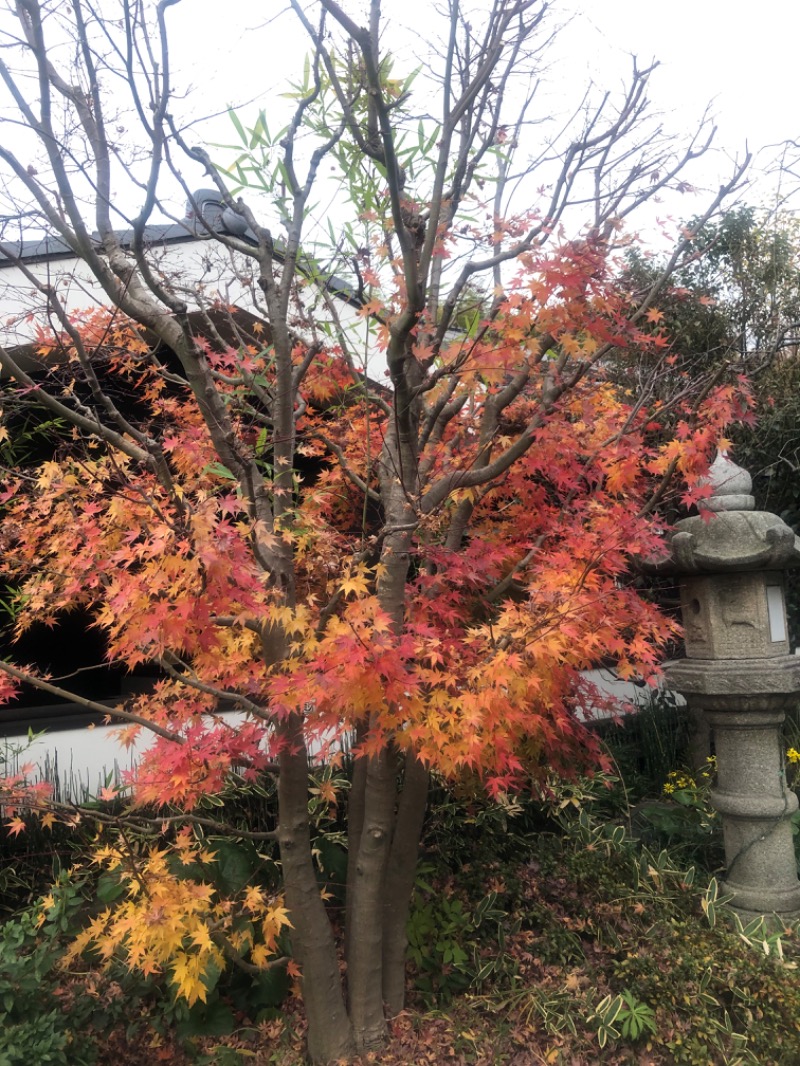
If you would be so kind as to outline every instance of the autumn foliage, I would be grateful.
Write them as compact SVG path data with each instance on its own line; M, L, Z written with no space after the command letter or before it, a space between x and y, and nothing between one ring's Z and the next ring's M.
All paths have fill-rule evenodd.
M704 151L702 136L674 163L657 130L639 139L650 72L636 68L614 114L601 102L523 213L507 208L532 95L524 96L512 137L501 119L505 90L532 61L546 7L529 0L502 0L477 31L450 5L440 120L411 111L413 73L398 79L381 47L379 4L365 29L332 0L290 6L314 53L290 95L289 124L274 136L263 112L251 128L232 115L243 148L228 168L187 144L171 117L167 43L157 73L133 69L151 45L105 54L79 21L77 53L95 93L91 108L52 63L35 0L23 12L25 51L45 95L40 120L24 114L48 156L46 179L1 147L0 157L93 278L109 310L77 315L19 258L18 268L51 309L36 342L37 375L2 347L8 426L24 411L45 410L54 427L51 454L17 466L3 487L0 570L15 594L15 632L66 625L78 610L102 636L108 666L154 675L153 687L110 711L126 742L150 738L92 859L120 881L118 899L89 924L75 947L125 953L132 967L168 973L180 995L202 999L204 971L228 961L257 970L273 963L287 922L309 1021L309 1054L316 1063L348 1057L382 1043L388 1014L402 1010L407 918L431 773L495 793L525 788L555 770L567 774L596 765L600 753L584 718L599 701L583 672L608 665L625 678L652 681L675 627L633 578L638 561L660 552L671 507L702 502L708 461L746 405L743 389L722 377L698 381L683 373L657 298L679 260L696 254L688 237L680 238L670 264L644 293L627 289L619 259L627 213L671 185L685 163ZM215 851L204 838L226 829L200 809L210 799L275 778L283 898L247 889L228 897L207 878L182 879L180 867L213 868ZM173 152L205 168L225 230L208 221L187 186L195 233L222 255L225 282L257 295L250 317L198 278L176 279L145 245L162 164L183 184ZM122 62L152 149L143 207L124 241L111 218L112 180L97 69ZM352 780L346 798L326 783L323 801L347 810L348 858L344 930L320 897L309 819L309 758L337 764L348 750ZM305 231L322 161L333 173L348 217L330 255L349 269L347 321L339 281L306 250ZM71 190L81 180L64 169L48 93L74 104L95 177L91 195L102 255ZM0 697L10 699L21 680L67 699L70 691L32 662L0 662ZM278 240L239 194L249 186L268 196L284 235ZM42 797L9 780L5 811L42 810ZM569 240L564 222L584 203L592 206ZM149 32L138 22L127 27L131 40ZM345 999L338 951L348 963ZM52 806L47 817L80 817Z
M459 363L459 378L448 400L465 400L458 416L421 453L426 488L475 465L484 446L479 433L484 404L502 388L522 353L534 351L539 366L530 386L507 408L493 443L501 449L533 418L537 423L531 446L503 477L485 487L456 490L422 517L415 538L406 623L397 635L374 593L376 536L355 481L373 482L369 454L378 455L389 414L345 395L305 414L298 426L298 453L315 473L296 472L292 512L274 536L292 544L298 577L297 605L286 605L270 591L253 553L253 525L241 490L219 461L188 389L171 387L141 359L143 344L134 328L96 314L80 325L88 339L101 333L106 375L141 404L145 431L157 437L174 473L168 486L111 448L62 441L54 458L10 481L3 495L5 573L18 589L18 632L39 621L54 626L72 609L86 608L107 637L108 661L129 667L158 661L169 675L125 710L134 723L122 732L126 740L151 723L161 729L131 782L138 802L193 806L201 795L220 791L233 767L256 775L270 757L270 722L303 705L307 738L318 749L369 722L363 749L377 750L388 742L415 747L430 766L451 777L469 769L494 788L510 788L544 767L568 768L585 748L586 735L574 714L578 672L612 660L623 677L651 677L673 626L627 579L632 560L657 553L664 526L647 505L661 478L676 464L689 500L703 497L700 478L727 422L743 410L731 387L718 388L701 411L686 411L674 438L665 439L657 411L635 406L596 366L542 414L542 393L556 364L554 351L588 358L603 343L657 350L667 338L631 328L622 317L626 300L607 280L586 292L586 271L598 265L565 253L519 283L479 344L455 336L442 356L445 365ZM269 379L271 351L214 351L207 349L208 364L221 375L244 370ZM278 625L292 636L289 659L265 670L258 633ZM456 551L445 542L453 513L466 498L473 509L468 540ZM541 353L541 304L555 292L558 302L546 322L555 350ZM222 696L250 716L234 726L213 713ZM259 424L241 417L236 432L257 451ZM38 354L63 360L70 353L52 339ZM323 380L337 356L321 354L317 371ZM333 441L346 463L336 462L323 441Z
M492 791L520 788L551 770L569 774L598 760L598 749L576 710L597 702L580 671L612 663L622 677L654 679L663 645L675 634L674 624L629 580L631 565L658 552L665 527L651 503L669 475L687 500L703 498L702 475L728 421L743 412L741 400L729 386L718 388L701 409L669 410L675 436L665 434L659 410L637 405L591 356L604 343L658 354L667 336L629 326L626 294L574 249L525 270L478 342L454 335L441 357L459 375L431 388L430 406L444 390L459 414L420 448L420 518L414 534L404 622L399 632L375 592L381 573L381 522L366 505L392 410L345 389L335 347L312 363L311 402L297 425L297 462L289 506L279 527L258 533L242 487L220 461L188 387L168 381L143 359L144 344L135 326L107 313L92 313L78 324L103 369L104 388L135 400L140 430L157 441L170 470L169 482L107 444L62 437L50 459L11 478L3 491L3 572L17 591L17 632L40 622L57 629L79 607L105 635L108 664L160 664L163 679L116 711L125 743L148 729L156 733L127 783L133 807L193 811L201 797L221 793L234 776L244 782L258 780L290 741L274 727L301 709L304 738L311 750L336 761L346 738L358 737L357 752L375 755L390 745L452 780L468 774ZM205 996L204 973L225 963L221 937L256 967L270 964L287 911L254 887L239 900L221 899L210 885L178 877L167 856L215 858L186 828L173 842L140 852L134 866L116 843L99 846L92 862L121 873L126 895L87 925L72 954L92 943L104 958L123 948L130 965L147 973L164 969L189 1003ZM485 485L449 491L435 507L424 504L444 482L481 462L485 407L509 382L521 357L536 365L528 386L505 409L492 441L496 449L510 448L524 426L534 425L531 444L504 474ZM210 367L223 380L257 374L269 389L274 359L270 347L218 351L198 337ZM256 544L290 544L296 572L296 603L287 603L265 579ZM40 789L26 794L19 779L5 782L11 830L22 828L16 805L47 809ZM542 397L569 360L587 359L587 371L550 404ZM62 338L41 338L39 356L69 374L71 351ZM265 665L262 636L273 627L289 635L286 659ZM238 438L259 454L258 411L240 412L234 423ZM466 502L470 510L469 534L457 548L448 543L454 516ZM541 305L553 300L546 350L541 342ZM33 664L17 664L17 672L49 681ZM235 410L237 384L219 385Z
M398 635L375 595L377 524L364 517L364 494L353 482L373 483L375 462L390 414L347 396L308 411L298 425L298 454L312 472L296 471L292 509L275 536L292 545L298 576L297 604L287 605L271 591L253 553L253 521L229 471L221 465L188 389L171 386L141 359L143 344L134 328L97 313L80 325L87 339L100 334L107 381L136 398L143 411L141 426L158 440L173 472L169 486L112 448L61 441L56 457L10 481L4 492L4 574L18 588L18 632L39 621L54 627L76 608L87 609L107 639L107 661L128 667L159 662L167 674L154 690L127 705L126 741L151 724L160 730L131 782L138 802L193 807L201 795L219 792L234 766L251 778L275 755L270 723L304 706L306 738L317 751L368 723L363 750L376 751L388 742L418 750L428 765L450 777L469 770L495 789L519 785L543 767L569 768L586 746L586 734L574 715L578 672L612 661L623 677L652 677L673 624L626 579L633 560L657 554L664 525L648 505L663 476L677 464L686 502L703 498L701 477L727 423L743 411L732 387L719 387L700 411L686 411L674 438L665 439L658 411L637 406L596 366L542 414L542 393L555 369L555 350L588 356L605 342L657 351L667 337L631 328L622 317L626 299L606 280L586 292L586 271L598 265L572 256L564 276L565 253L520 282L479 344L455 336L441 358L460 369L448 402L465 400L458 416L420 454L429 493L457 471L473 469L484 447L479 431L485 403L502 388L521 352L536 352L537 376L505 413L493 443L502 449L534 418L533 444L503 476L485 487L455 490L419 519L405 622ZM222 375L244 370L269 380L271 351L208 351L209 366ZM258 634L275 625L292 637L288 660L265 669ZM472 509L469 537L456 551L446 544L452 515L466 498ZM559 299L547 322L554 350L540 353L542 292ZM232 725L214 713L223 698L249 715ZM259 425L241 417L236 432L257 451ZM63 360L70 352L53 338L38 354ZM319 356L317 370L323 380L336 360L336 352ZM321 441L332 441L345 462L336 461Z

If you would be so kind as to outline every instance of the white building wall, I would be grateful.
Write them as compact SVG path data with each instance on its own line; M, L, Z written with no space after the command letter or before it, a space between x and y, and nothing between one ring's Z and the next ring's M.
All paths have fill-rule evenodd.
M151 741L148 737L141 738L137 744L128 750L118 740L118 727L91 726L49 733L36 734L32 740L22 737L7 737L0 740L0 755L5 773L17 772L25 764L34 764L32 779L54 782L57 777L62 798L80 801L97 796L106 785L119 783L124 772L132 769L139 755Z
M53 781L57 773L62 795L79 800L95 795L110 782L118 782L123 772L133 768L138 757L153 741L144 730L132 748L125 748L118 740L119 726L96 725L40 733L29 743L25 737L0 738L0 759L4 756L6 772L27 762L35 765L35 777ZM637 711L652 697L652 690L648 687L621 680L609 669L586 671L584 676L599 689L602 696L616 701L621 715ZM234 712L224 716L231 725L244 716ZM609 717L606 710L591 715L595 718Z
M268 318L253 273L253 262L245 256L231 254L215 240L188 238L150 246L149 257L171 289L183 296L190 308L208 307L218 301L227 306L234 305L260 317ZM36 325L58 327L58 323L48 315L45 298L20 267L4 264L0 259L0 335L3 345L9 349L26 346L36 339ZM62 257L27 263L26 267L40 283L54 288L68 313L106 305L110 302L84 261ZM373 339L374 323L367 320L345 299L334 297L335 317L359 366L373 381L386 382L386 361ZM338 339L331 315L319 287L309 282L299 292L306 316L318 323L334 344ZM301 334L310 333L297 308L294 324Z

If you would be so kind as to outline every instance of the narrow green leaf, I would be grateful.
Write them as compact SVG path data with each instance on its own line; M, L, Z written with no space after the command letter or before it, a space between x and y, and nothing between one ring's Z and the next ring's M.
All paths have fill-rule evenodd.
M624 1005L624 1001L622 996L616 996L609 1004L607 1008L603 1011L603 1023L610 1028L619 1015Z
M205 472L214 474L226 480L236 481L235 475L225 466L219 462L214 462L205 466Z
M426 143L423 150L423 154L427 157L440 138L441 131L441 127L437 125L433 132Z
M249 139L244 128L235 111L231 107L228 110L228 115L235 128L237 133L239 136L241 141L244 145L248 144Z

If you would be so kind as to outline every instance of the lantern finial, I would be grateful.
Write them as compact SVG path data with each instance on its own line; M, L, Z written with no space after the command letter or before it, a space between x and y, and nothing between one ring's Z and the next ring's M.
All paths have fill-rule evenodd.
M752 479L748 472L733 462L724 451L718 451L716 458L710 468L708 477L705 482L712 488L712 495L702 502L702 507L713 512L732 511L749 511L755 509L755 498L751 495Z

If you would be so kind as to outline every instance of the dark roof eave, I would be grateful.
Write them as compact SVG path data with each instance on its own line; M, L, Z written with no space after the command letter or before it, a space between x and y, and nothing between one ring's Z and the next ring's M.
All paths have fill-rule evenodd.
M42 238L16 243L4 242L13 252L11 258L0 249L0 270L16 266L19 261L29 264L80 258L61 238L46 236ZM200 234L186 224L170 224L162 226L149 226L145 231L145 241L150 246L158 244L176 244L211 239L209 234ZM362 307L362 301L348 282L334 274L321 282L328 291L337 298L356 308ZM305 270L301 259L297 265L298 271L311 280L315 280L315 271L310 267ZM132 231L127 230L118 235L124 247L129 247L132 239ZM237 238L256 246L258 240L248 231ZM277 244L273 253L280 262L284 259L283 250Z
M62 238L50 236L19 242L2 241L4 245L13 251L10 257L0 250L0 269L15 267L18 261L33 263L74 258L80 258ZM148 226L145 231L145 239L148 245L186 243L199 239L187 226L178 224ZM132 231L125 231L119 235L123 245L129 246L132 236ZM98 235L93 235L96 240Z

